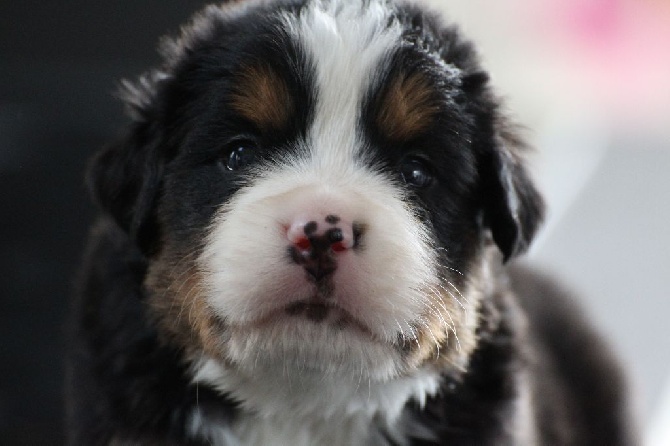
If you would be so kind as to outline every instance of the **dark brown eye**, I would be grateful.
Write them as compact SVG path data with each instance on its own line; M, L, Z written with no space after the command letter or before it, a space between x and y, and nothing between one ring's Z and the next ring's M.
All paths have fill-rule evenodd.
M432 172L430 168L424 160L414 157L410 157L403 161L400 167L400 172L405 182L409 185L418 188L423 188L429 186L433 180Z
M238 170L251 164L257 158L257 147L252 141L242 140L231 143L224 152L224 156L222 162L226 169L232 171Z

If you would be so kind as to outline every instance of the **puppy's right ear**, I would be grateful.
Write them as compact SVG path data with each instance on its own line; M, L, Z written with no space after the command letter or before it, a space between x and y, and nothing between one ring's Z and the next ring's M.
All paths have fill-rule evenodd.
M502 118L498 116L492 145L487 148L480 160L480 167L482 178L482 191L484 206L484 222L490 228L493 239L501 251L505 261L527 250L544 216L544 203L524 165L521 153L526 150L524 141L510 128L506 128L507 124Z
M88 187L96 203L116 221L145 254L149 253L157 240L157 229L155 213L156 202L162 180L163 166L163 157L159 150L162 138L156 124L149 121L143 120L134 122L126 136L114 143L107 146L92 159L88 167L87 178Z

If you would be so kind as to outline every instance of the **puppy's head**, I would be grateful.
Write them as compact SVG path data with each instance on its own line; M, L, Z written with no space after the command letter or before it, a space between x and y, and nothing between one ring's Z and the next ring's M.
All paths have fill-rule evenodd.
M506 260L527 248L542 215L542 204L521 163L522 145L506 124L471 47L458 33L420 10L380 0L241 3L207 8L178 37L163 44L164 65L124 89L134 120L126 138L97 155L91 170L92 188L99 204L125 229L149 260L149 271L145 282L149 306L162 334L194 361L204 354L235 370L251 370L261 367L349 374L382 380L401 375L425 363L441 361L461 368L476 343L475 333L485 251L491 238Z

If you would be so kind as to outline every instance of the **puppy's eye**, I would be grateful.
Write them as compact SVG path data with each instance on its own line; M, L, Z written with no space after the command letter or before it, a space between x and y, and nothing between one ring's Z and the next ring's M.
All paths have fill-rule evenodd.
M432 183L433 179L432 171L425 161L411 156L403 161L400 167L400 172L404 180L408 185L419 188L423 188L428 186Z
M257 146L251 141L243 140L231 143L224 152L223 158L221 161L227 170L235 171L244 167L252 163L257 158Z

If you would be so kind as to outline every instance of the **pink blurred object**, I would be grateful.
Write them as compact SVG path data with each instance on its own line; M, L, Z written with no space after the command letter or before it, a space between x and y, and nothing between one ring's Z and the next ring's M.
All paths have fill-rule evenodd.
M578 38L580 43L601 49L608 47L612 48L615 43L621 36L621 32L625 25L625 18L623 12L623 0L592 0L587 2L563 2L564 11L558 11L558 16L564 21L563 25L566 31L569 31L573 38Z
M550 45L556 52L555 56L566 58L564 62L569 76L575 76L587 87L593 98L616 115L622 114L628 117L633 113L644 119L648 114L670 106L670 6L667 1L657 0L548 0L542 3L547 7L540 11L539 28L534 30L550 40Z

